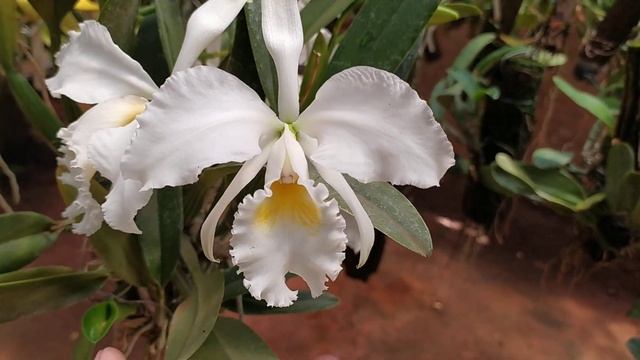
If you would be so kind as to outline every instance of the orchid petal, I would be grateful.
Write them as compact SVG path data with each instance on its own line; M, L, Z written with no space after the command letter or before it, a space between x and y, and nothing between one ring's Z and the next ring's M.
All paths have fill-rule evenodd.
M360 254L359 267L364 265L373 246L374 240L374 227L368 215L356 195L347 182L342 174L332 169L325 167L318 163L313 162L315 167L322 179L338 193L349 207L356 221L358 229L358 239L356 240L359 245Z
M55 57L59 70L55 76L46 80L46 84L53 96L58 97L65 95L78 102L92 104L128 95L136 95L142 97L149 98L158 88L150 77L143 69L141 65L127 55L113 42L107 28L95 21L87 21L80 23L80 32L69 32L70 40Z
M105 221L114 229L129 233L141 233L134 221L135 216L139 210L147 204L152 194L152 190L140 191L141 185L137 180L122 179L120 166L125 150L131 142L134 133L138 126L137 121L133 121L126 126L102 130L93 135L89 148L89 159L94 166L101 174L112 182L112 186L102 206Z
M193 12L188 20L185 37L179 54L174 67L173 72L181 71L192 67L204 49L208 47L217 38L222 34L235 18L247 0L209 0Z
M375 68L361 66L348 69L333 76L320 88L314 101L301 115L295 126L299 130L317 141L317 148L307 155L315 162L324 166L350 175L363 182L388 181L397 185L407 184L425 188L437 185L448 168L455 163L452 147L440 125L436 122L429 107L408 84L395 75Z
M216 68L204 66L199 66L173 74L155 95L144 112L137 119L140 126L135 135L135 139L125 154L122 165L124 177L141 181L144 190L169 186L178 186L195 182L203 169L212 165L230 162L243 162L257 155L262 151L261 146L275 140L283 125L254 91L232 75Z
M248 195L238 208L232 230L231 247L232 261L244 275L244 284L254 298L259 300L264 299L268 306L284 307L290 305L297 297L297 292L288 288L285 281L286 274L290 272L301 276L308 285L314 298L320 296L325 289L327 279L335 280L341 269L347 239L344 233L345 222L339 214L337 203L334 199L326 200L329 194L327 188L322 184L314 185L308 183L303 186L297 184L273 183L271 191L259 190L253 195Z
M134 134L138 126L137 121L133 121L125 126L106 129L95 133L91 138L90 144L88 146L88 154L89 160L96 169L103 176L114 183L121 175L120 163L126 149L130 144Z
M61 129L58 134L64 144L75 154L75 158L71 161L71 166L94 170L92 165L88 157L90 143L92 138L96 133L106 129L114 128L123 126L133 121L136 116L144 110L147 102L144 98L133 96L125 96L127 97L118 98L103 102L86 111L81 117L67 128Z
M278 110L280 119L286 122L294 122L299 113L298 61L303 47L303 33L299 10L296 0L262 0L262 28L265 44L274 61L278 78Z
M101 226L103 218L99 203L93 198L89 189L91 179L95 170L72 166L72 163L77 155L65 145L61 145L60 150L62 156L58 158L58 164L67 169L58 177L61 182L76 189L76 197L63 212L62 216L66 219L75 221L77 217L83 216L78 222L74 222L72 226L72 233L89 236L99 230Z
M102 205L102 210L104 215L104 219L110 227L123 232L137 234L141 233L134 220L136 213L148 203L153 193L153 190L140 191L141 185L137 180L124 179L121 177L114 181L105 201Z
M220 218L228 206L231 202L249 182L255 178L267 161L269 157L273 145L270 144L257 156L245 162L220 198L215 205L203 223L200 234L203 251L206 257L212 261L217 261L214 256L213 249L215 238L215 232Z

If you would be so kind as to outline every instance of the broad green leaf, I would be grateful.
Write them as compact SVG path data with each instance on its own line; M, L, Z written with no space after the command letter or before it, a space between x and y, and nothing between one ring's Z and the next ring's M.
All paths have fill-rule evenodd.
M115 323L124 319L135 312L135 307L119 304L112 299L110 299L94 305L87 310L83 316L82 321L82 334L91 343L95 344L104 337Z
M17 41L18 16L17 12L16 1L8 1L0 1L0 63L5 70L11 69L13 65L15 49Z
M140 23L136 39L136 44L131 54L132 58L139 62L140 64L158 86L161 86L170 75L170 71L162 45L158 25L158 18L155 13L143 17Z
M608 107L608 105L601 99L591 94L579 90L558 76L554 76L553 81L557 88L579 106L586 110L593 115L600 121L604 123L608 127L610 132L614 132L616 121L614 111Z
M179 0L155 0L156 9L156 13L158 20L158 28L166 60L170 69L172 69L178 56L185 34L185 22L182 14Z
M184 201L184 219L187 224L196 216L203 206L203 201L206 194L209 190L219 185L220 183L226 176L237 173L240 168L240 165L234 164L225 164L208 168L201 173L197 182L183 187Z
M329 65L325 75L325 79L341 71L356 65L367 65L395 73L411 52L416 41L422 34L427 22L438 6L440 0L368 0L364 4L342 41Z
M428 25L432 26L444 24L452 22L460 19L459 14L454 10L445 5L439 5L429 20Z
M279 359L258 335L250 329L247 325L240 321L235 319L224 317L220 317L213 330L199 350L193 355L192 360L207 360L211 359L220 360L274 360Z
M614 209L630 214L640 205L640 173L633 171L635 172L630 172L625 175L622 180L616 205Z
M143 258L139 242L135 236L117 231L104 224L101 228L89 238L92 247L102 260L109 271L119 278L124 280L130 284L138 286L144 286L150 284L152 280ZM75 189L60 182L59 177L63 170L60 166L56 170L56 176L58 188L64 202L67 206L75 199L76 193ZM102 202L106 194L106 190L98 184L94 182L91 186L92 195L97 201Z
M481 177L483 184L493 191L509 196L519 195L527 197L533 200L540 200L529 185L518 178L501 169L496 163L489 164L491 165L486 166L481 169Z
M104 224L101 229L89 238L91 244L106 266L113 274L131 284L139 286L147 285L151 282L149 272L145 266L140 247L136 237L112 229Z
M451 68L458 69L468 69L476 58L484 48L490 44L496 39L496 35L493 33L484 33L477 36L473 39L467 43L467 44L460 52L452 64Z
M364 184L345 174L347 181L356 194L370 218L374 226L390 238L406 248L423 256L429 256L432 250L432 243L429 231L420 214L405 196L391 185L383 182L376 182ZM331 188L330 197L336 199L342 211L351 214L351 210L337 193ZM313 175L319 181L318 174Z
M255 91L263 98L264 94L258 73L251 45L250 35L247 23L247 16L244 10L236 17L235 31L232 48L230 53L226 60L221 64L220 68L236 76Z
M132 50L134 46L135 32L138 10L140 4L140 0L105 0L101 3L100 10L99 22L106 26L113 40L123 51L128 52Z
M619 198L621 193L620 190L625 177L629 173L635 170L635 158L633 150L629 144L622 142L611 144L607 157L605 173L606 180L605 185L605 192L607 195L607 201L612 210L618 210Z
M181 245L181 255L191 274L194 283L192 292L176 309L170 323L165 356L167 360L182 359L193 359L192 355L200 348L207 338L215 325L224 293L224 275L215 267L206 273L201 270L197 255L188 240L182 240Z
M427 24L430 26L444 24L468 17L475 16L482 16L482 12L476 5L461 3L449 3L451 4L439 5Z
M483 76L490 70L498 63L503 60L517 56L526 54L530 49L526 46L513 47L509 46L504 46L500 48L495 50L478 60L477 64L474 66L473 71L475 75Z
M239 267L235 266L231 268L227 268L223 270L225 286L224 292L223 301L236 298L238 296L248 293L248 291L243 283L244 278L242 274L237 273Z
M6 69L6 76L10 90L18 106L28 121L52 144L57 143L57 133L61 126L61 122L51 110L50 108L45 105L43 101L25 77L13 69Z
M304 34L304 39L305 43L311 39L313 35L319 32L323 28L327 26L330 22L334 20L355 1L353 0L311 0L303 9L301 12L301 16Z
M142 232L139 239L144 259L153 278L161 285L167 284L178 262L183 226L182 188L176 188L166 187L155 191L147 205L137 213L136 222Z
M558 168L566 166L570 164L574 156L572 152L568 152L560 151L550 148L540 148L535 150L532 156L532 161L535 166L541 169L549 169Z
M51 42L51 49L52 53L57 52L60 47L62 34L60 28L60 24L65 15L71 11L76 0L28 0L44 21L49 31Z
M262 30L261 7L261 0L253 0L246 4L244 9L251 46L262 88L269 104L272 109L277 109L277 98L278 90L276 69L272 59L265 45Z
M260 301L248 296L243 296L243 310L244 314L257 315L288 314L297 313L311 313L319 311L326 310L336 307L339 303L339 299L335 295L328 293L324 293L319 297L314 299L308 291L299 291L298 298L291 306L285 307L268 307L264 301ZM235 301L229 301L227 308L236 312L237 310Z
M560 169L541 169L531 166L527 166L515 161L509 155L500 152L495 159L495 163L503 170L507 173L517 178L530 187L535 194L542 199L552 204L563 207L571 211L583 211L603 199L602 195L595 194L593 198L588 198L582 186L568 173Z
M629 339L626 344L627 348L631 354L636 360L640 360L640 338L636 337Z
M96 345L90 342L83 336L79 336L73 346L73 351L71 356L72 360L93 360L95 356L93 356L95 349Z
M323 73L326 69L330 55L327 41L325 40L324 36L318 36L314 42L313 47L305 68L303 79L300 90L300 100L303 109L311 103L312 95L316 92L320 85L321 78Z
M62 267L42 267L25 269L0 275L0 322L10 321L21 316L51 311L81 301L100 288L108 276L104 271L82 272L77 272L70 268Z
M0 273L16 270L28 264L34 260L56 240L59 233L53 233L49 231L53 224L52 220L45 216L37 213L29 212L18 212L0 215L0 260Z

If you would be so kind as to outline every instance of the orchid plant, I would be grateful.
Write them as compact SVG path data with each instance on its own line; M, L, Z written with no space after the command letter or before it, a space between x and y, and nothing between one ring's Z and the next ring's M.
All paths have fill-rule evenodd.
M57 71L45 82L53 98L67 97L79 103L93 105L76 120L59 130L59 179L70 201L60 222L43 217L38 231L54 238L68 225L75 234L89 236L103 263L78 274L92 275L79 299L91 294L109 278L116 290L89 310L82 321L83 339L95 345L115 323L148 318L137 331L148 332L151 353L171 359L208 357L208 340L223 333L233 319L217 317L221 306L243 314L246 303L266 314L273 307L296 309L296 299L326 298L327 280L335 281L342 268L346 246L359 253L359 266L365 265L374 242L374 226L405 247L426 256L431 248L429 233L423 220L404 196L389 184L435 187L454 161L453 149L428 105L400 75L421 36L438 1L403 1L404 6L383 1L336 1L336 5L313 0L305 7L296 0L209 0L193 11L185 27L179 27L182 8L169 1L155 1L150 17L137 26L136 6L128 19L108 16L109 2L105 3L98 21L87 19L69 37L56 56ZM161 43L170 68L165 79L147 73L150 63L125 52L118 44L121 28L137 29L140 37L149 23L157 27L154 41ZM202 60L201 54L225 33L235 38L228 57L217 68ZM357 40L365 35L385 42L403 32L403 37L389 49ZM11 303L5 321L32 312L19 302ZM310 292L291 289L286 282L292 274L304 279ZM256 358L272 356L268 348L257 346ZM13 283L0 274L0 294ZM0 214L0 226L19 220ZM25 223L33 223L32 214L19 214ZM385 28L371 22L373 18L389 22ZM110 325L97 331L96 318ZM18 267L4 269L26 277ZM301 89L299 67L306 67ZM157 306L135 306L140 299ZM200 242L203 256L193 246ZM2 59L8 74L13 69ZM41 253L52 241L36 250Z

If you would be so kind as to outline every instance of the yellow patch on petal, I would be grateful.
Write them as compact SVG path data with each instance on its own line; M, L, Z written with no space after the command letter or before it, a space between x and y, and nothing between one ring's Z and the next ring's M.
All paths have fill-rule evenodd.
M129 103L125 113L123 113L123 116L119 123L120 126L125 126L132 122L137 116L145 110L146 106L146 101L142 102L137 101L133 101Z
M279 221L287 221L294 222L309 228L314 228L321 224L322 218L319 208L309 195L305 187L294 183L288 183L276 182L271 185L272 196L265 199L259 206L256 212L255 219L255 223L259 225L270 227Z

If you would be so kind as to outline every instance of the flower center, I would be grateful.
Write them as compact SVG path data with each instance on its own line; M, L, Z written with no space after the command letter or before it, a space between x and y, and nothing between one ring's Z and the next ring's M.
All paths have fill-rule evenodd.
M262 226L271 227L280 221L287 222L293 222L308 228L316 228L321 222L321 214L318 207L309 195L305 187L294 183L286 183L278 181L271 185L272 196L264 200L259 206L254 219L255 223Z

